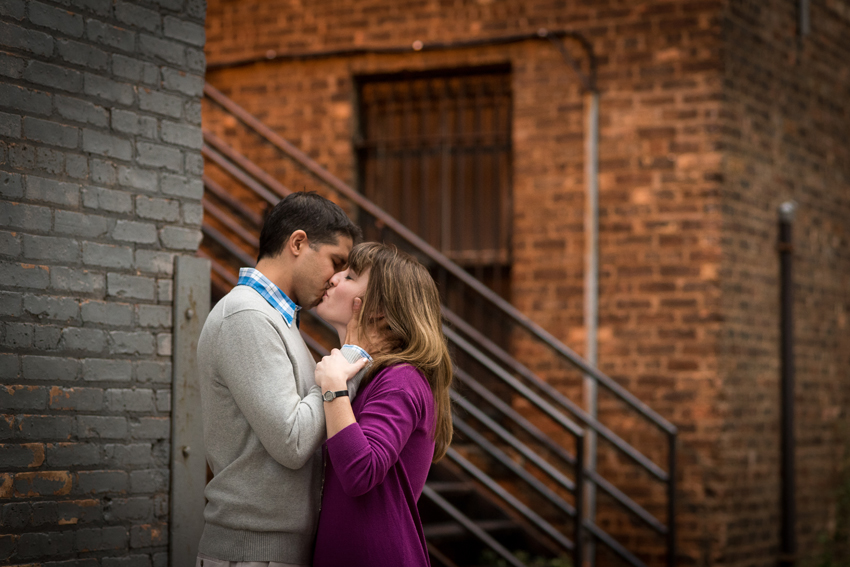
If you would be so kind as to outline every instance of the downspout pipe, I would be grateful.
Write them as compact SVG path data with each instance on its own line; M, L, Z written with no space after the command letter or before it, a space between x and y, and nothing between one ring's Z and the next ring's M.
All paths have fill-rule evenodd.
M586 336L585 359L594 367L598 364L599 274L599 190L598 183L599 161L599 93L596 82L596 61L592 46L584 37L577 37L588 59L589 72L585 74L578 63L570 54L559 39L551 35L546 35L578 75L584 88L586 101L585 178L586 187L585 228L586 243L585 247L584 316ZM593 376L585 375L583 379L583 397L587 413L595 419L598 415L598 382ZM585 432L585 468L595 474L597 466L597 435L590 427ZM587 521L596 523L596 487L589 479L585 484L584 495L584 514ZM584 548L584 565L593 567L596 562L595 541L590 537ZM540 30L541 37L547 30Z
M587 93L588 107L585 175L587 186L586 190L587 202L585 213L586 239L585 270L585 304L584 313L586 336L586 356L590 365L597 366L598 341L599 295L599 209L598 186L599 104L599 93L595 90ZM598 414L598 384L595 378L585 375L583 379L585 404L589 414L596 420ZM585 465L589 471L595 472L597 467L597 433L588 427L586 431L586 454ZM587 519L595 523L596 519L596 486L592 483L587 481L585 491L585 507ZM595 566L595 555L594 542L591 540L586 547L586 565Z
M796 518L794 407L794 377L793 290L792 256L793 252L792 226L798 205L793 201L785 201L779 207L778 250L780 258L780 307L781 405L781 518L779 567L793 567L796 561L797 547L795 524Z

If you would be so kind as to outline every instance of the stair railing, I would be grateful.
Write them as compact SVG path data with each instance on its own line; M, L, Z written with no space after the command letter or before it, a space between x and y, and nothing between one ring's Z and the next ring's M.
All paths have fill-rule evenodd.
M589 365L571 350L473 277L364 197L322 168L305 154L287 142L207 83L204 90L207 97L331 188L369 214L377 223L453 276L553 352L584 374L588 375L664 433L668 439L666 471L604 426L479 331L445 308L446 334L454 345L473 357L526 398L532 401L550 417L574 434L577 448L574 457L527 422L519 427L573 468L576 481L570 481L554 468L548 476L574 495L576 506L567 505L563 510L579 519L581 491L576 488L585 474L606 493L667 540L667 565L673 565L675 557L675 482L676 428L654 412L609 377ZM667 485L667 524L663 523L595 472L587 473L581 466L583 430L561 414L560 410L566 411L660 481ZM210 132L204 131L204 156L260 199L271 204L290 192L286 187ZM251 231L234 222L217 206L205 198L203 211L243 241L238 245L205 220L203 227L204 235L244 265L253 265L253 259L247 251L255 249L256 238ZM249 209L211 178L204 176L205 188L239 214L244 222L259 229L260 215ZM642 565L641 561L591 522L576 520L575 533L580 535L582 528L632 565ZM448 456L476 479L481 480L469 467L474 465L453 449ZM213 262L213 271L222 280L232 285L234 278L223 264ZM496 435L515 448L520 447L529 456L536 453L511 436ZM485 415L477 415L474 406L464 407L463 398L455 393L455 402L480 421L490 419ZM460 419L456 419L457 428L468 438L476 437L473 429ZM477 382L467 373L460 369L457 374L465 384L474 390ZM574 536L573 551L581 545L581 536ZM520 386L516 375L533 386ZM490 432L499 431L487 423ZM545 395L549 401L544 400L535 391ZM478 395L487 390L478 387ZM542 463L546 460L531 459Z

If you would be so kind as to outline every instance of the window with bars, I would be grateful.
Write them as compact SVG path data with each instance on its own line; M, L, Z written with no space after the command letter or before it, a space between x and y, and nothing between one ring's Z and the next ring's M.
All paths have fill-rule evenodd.
M359 109L359 130L355 143L358 159L358 187L369 198L447 256L505 297L509 296L509 273L511 261L511 104L510 71L507 66L359 77L358 81Z

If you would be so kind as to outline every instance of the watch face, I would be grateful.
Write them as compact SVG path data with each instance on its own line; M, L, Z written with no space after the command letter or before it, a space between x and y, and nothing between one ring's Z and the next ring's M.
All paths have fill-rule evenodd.
M328 402L333 400L334 398L335 400L335 396L333 392L329 390L323 394L323 399Z

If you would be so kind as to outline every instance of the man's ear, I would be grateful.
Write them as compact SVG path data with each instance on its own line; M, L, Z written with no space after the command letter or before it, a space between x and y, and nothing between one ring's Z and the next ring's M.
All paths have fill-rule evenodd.
M305 231L300 229L293 232L290 236L288 242L289 249L294 256L299 256L305 247L310 244Z

